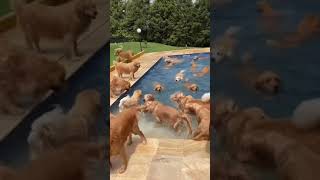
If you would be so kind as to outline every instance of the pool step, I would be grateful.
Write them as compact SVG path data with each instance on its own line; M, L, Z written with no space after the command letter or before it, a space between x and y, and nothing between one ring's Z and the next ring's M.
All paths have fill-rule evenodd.
M128 147L127 151L129 155L129 160L128 167L125 173L121 174L116 173L121 164L121 159L115 156L112 160L113 167L110 171L110 179L113 180L166 180L170 179L181 180L188 179L199 180L210 180L210 141L198 141L179 139L164 139L148 138L146 146L142 144L139 138L136 137L133 144Z

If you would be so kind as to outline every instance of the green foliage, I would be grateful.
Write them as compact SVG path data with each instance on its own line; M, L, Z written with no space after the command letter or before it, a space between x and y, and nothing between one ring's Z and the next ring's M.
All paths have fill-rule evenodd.
M112 7L111 22L112 27L111 29L112 35L114 39L121 38L130 41L137 41L141 38L145 41L161 43L176 46L182 46L205 47L210 45L210 17L209 0L196 0L193 4L193 0L156 0L151 5L148 0L135 0L121 1L111 0ZM136 28L141 28L142 32L140 35L136 32Z

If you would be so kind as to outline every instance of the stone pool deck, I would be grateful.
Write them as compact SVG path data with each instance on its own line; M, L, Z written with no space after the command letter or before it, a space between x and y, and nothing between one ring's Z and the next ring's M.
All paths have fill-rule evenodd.
M160 58L164 56L177 55L187 54L200 53L208 53L210 52L210 48L193 48L191 49L186 49L170 51L159 52L147 53L144 54L138 58L133 61L141 62L141 68L135 73L135 77L137 77L132 81L130 81L131 85L133 85L159 60L160 60ZM110 96L110 106L119 98L111 98ZM110 77L115 76L116 76L116 71L114 70L110 72ZM124 74L125 79L128 80L129 80L127 75L126 77Z
M110 171L110 180L171 180L169 179L177 180L210 180L210 142L206 141L199 141L176 139L159 139L147 138L147 145L143 145L137 137L132 144L128 147L127 151L129 155L129 160L128 167L125 173L121 174L117 173L118 168L121 166L121 161L120 157L116 157L111 160L113 167Z
M87 32L84 33L80 38L78 42L78 46L80 53L83 55L77 59L77 61L72 60L68 60L63 54L62 41L49 41L45 39L41 39L40 46L44 52L43 54L55 61L57 61L64 65L66 69L67 73L67 79L71 76L86 62L96 53L98 49L102 48L110 39L109 26L109 2L104 0L96 0L97 4L98 11L98 15L91 25ZM27 110L23 115L15 116L0 116L0 142L23 120L31 111L36 105L34 105ZM25 48L24 36L19 27L15 27L4 32L0 33L0 38L4 38L17 45ZM51 93L49 93L43 100L47 98Z

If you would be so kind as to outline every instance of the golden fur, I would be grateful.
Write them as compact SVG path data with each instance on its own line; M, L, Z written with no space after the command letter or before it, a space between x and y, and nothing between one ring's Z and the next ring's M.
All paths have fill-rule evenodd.
M239 69L239 76L241 81L250 88L253 88L256 92L261 93L267 95L274 95L278 93L282 84L282 82L280 77L281 76L276 73L270 70L261 71L257 70L256 66L249 60L245 62L244 62Z
M123 173L127 170L128 159L126 151L126 147L125 147L127 139L131 140L131 137L130 139L132 133L140 136L140 137L144 144L148 143L144 135L139 128L138 124L138 120L137 116L139 112L139 109L135 107L136 108L133 108L127 109L116 115L110 122L110 156L120 155L123 160L124 165L119 169L119 173Z
M132 107L140 105L139 104L140 100L142 96L142 91L140 90L135 90L132 96L128 99L122 104L124 110L125 109L132 108Z
M143 112L148 112L152 113L155 118L156 118L157 122L162 123L168 124L171 127L177 131L179 131L180 125L182 121L186 123L190 134L192 133L191 122L191 121L190 117L186 114L182 112L178 112L176 109L169 106L167 106L163 104L158 101L147 101L141 108Z
M185 87L189 90L194 92L199 90L199 88L197 84L193 83L185 83Z
M314 15L306 15L301 21L298 26L296 31L291 34L287 35L283 38L278 40L267 40L267 45L278 48L292 48L297 47L307 40L311 39L313 36L320 33L320 19L318 16Z
M276 167L279 174L283 179L292 180L314 180L319 179L320 175L318 168L320 161L320 155L315 153L305 146L295 140L282 135L280 133L257 131L250 134L243 136L243 141L245 141L247 148L250 148L253 152L258 152L264 156L268 157L272 160Z
M210 110L210 102L204 102L200 100L196 99L195 99L191 96L190 95L186 96L181 92L178 92L174 94L169 98L173 101L176 102L180 110L186 113L194 114L195 115L196 113L194 109L193 107L192 109L192 104L198 104L202 106L202 108L204 108Z
M65 54L68 58L72 58L74 55L79 56L77 45L77 41L80 35L86 31L89 27L93 19L95 19L97 15L97 9L95 3L91 0L75 0L56 6L49 6L38 2L24 3L23 0L14 0L15 9L17 17L18 22L25 36L27 47L34 49L41 53L41 51L39 43L42 38L59 39L63 39L64 45Z
M114 98L114 97L118 96L124 92L129 90L131 86L129 82L119 77L115 76L111 79L110 84L110 96Z
M160 92L164 90L164 86L159 83L155 83L154 86L154 91Z
M145 94L144 97L143 101L145 102L150 101L154 101L155 99L155 97L151 94Z
M116 50L115 48L115 56L117 56L117 62L131 62L134 57L134 53L131 50L125 51L121 48L117 48Z
M261 162L259 157L249 157L249 160L248 160L246 156L243 156L243 152L241 152L241 147L246 145L247 142L242 139L243 134L250 134L250 132L259 130L267 133L270 132L276 132L282 135L287 136L294 139L298 142L306 146L316 153L320 153L320 144L319 146L320 138L318 128L308 129L301 129L296 127L291 121L285 120L275 120L266 115L263 110L259 108L253 107L254 108L249 108L233 113L230 115L220 119L216 119L216 121L219 121L220 127L214 126L220 132L225 132L226 140L228 145L232 150L234 155L240 160L244 161L257 161Z
M40 154L45 152L51 149L55 149L62 146L69 142L88 142L92 131L93 130L98 117L102 109L100 95L97 91L93 90L84 90L77 95L74 105L66 115L62 115L55 117L49 117L49 120L41 118L37 119L32 125L32 129L28 138L29 143L31 152L31 158L33 159L37 158Z
M205 67L200 71L195 74L196 77L202 77L210 72L210 68L211 67L207 66Z
M117 62L115 65L115 70L117 71L118 75L118 76L122 78L122 75L125 74L130 74L130 78L128 79L132 80L136 77L134 77L134 73L135 73L139 70L140 66L141 66L139 62L135 62L127 63Z
M202 104L194 103L188 103L185 108L190 109L195 113L198 119L198 126L196 130L194 131L193 138L191 139L200 141L201 140L210 140L210 125L211 121L210 116L210 109L205 108L204 109Z
M52 61L43 56L33 53L26 51L11 51L6 54L7 57L4 61L0 62L0 98L1 100L0 105L0 109L3 113L14 114L19 114L24 113L26 107L37 102L47 94L51 90L57 90L62 89L65 85L65 80L66 72L64 67L57 62Z

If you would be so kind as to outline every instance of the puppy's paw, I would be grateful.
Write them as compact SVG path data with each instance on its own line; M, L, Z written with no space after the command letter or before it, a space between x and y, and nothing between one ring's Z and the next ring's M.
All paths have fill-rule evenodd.
M143 140L142 143L144 145L148 144L147 143L147 140Z
M119 174L123 174L126 170L127 168L124 164L118 171Z

